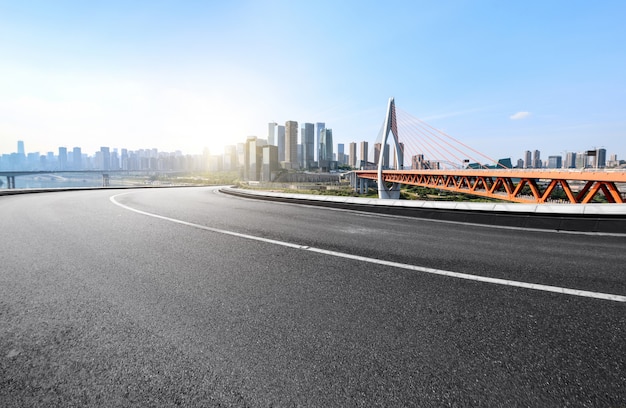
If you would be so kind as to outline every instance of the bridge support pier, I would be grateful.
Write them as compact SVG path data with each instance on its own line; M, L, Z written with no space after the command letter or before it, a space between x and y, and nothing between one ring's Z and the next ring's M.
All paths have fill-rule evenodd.
M110 178L109 174L102 174L102 186L104 187L108 187L110 184Z
M10 189L15 189L15 176L6 176L7 180L7 188Z

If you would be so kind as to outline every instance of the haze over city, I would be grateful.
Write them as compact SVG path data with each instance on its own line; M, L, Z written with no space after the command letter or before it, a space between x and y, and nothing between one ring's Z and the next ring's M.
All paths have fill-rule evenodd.
M199 153L206 147L219 154L225 145L241 142L248 136L266 137L268 121L324 122L332 129L335 143L374 142L384 119L387 98L394 96L398 107L492 157L520 158L525 150L540 149L545 155L603 147L622 158L626 155L625 85L626 57L622 51L626 36L623 20L626 4L615 0L598 3L559 1L514 3L456 1L430 2L255 2L102 2L0 2L0 37L11 40L0 43L0 152L14 152L16 140L26 140L29 151L57 151L59 146L81 146L85 152L95 152L103 146Z

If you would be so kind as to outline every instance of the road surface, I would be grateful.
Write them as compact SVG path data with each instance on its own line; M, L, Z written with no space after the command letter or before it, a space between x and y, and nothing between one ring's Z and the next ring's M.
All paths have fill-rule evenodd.
M244 199L221 194L215 187L157 189L76 191L0 197L0 406L252 406L451 406L626 407L626 237L515 230L449 223Z

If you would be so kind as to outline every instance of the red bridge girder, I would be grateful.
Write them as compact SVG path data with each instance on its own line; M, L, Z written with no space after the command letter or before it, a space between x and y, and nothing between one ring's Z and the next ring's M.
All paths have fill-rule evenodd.
M508 170L492 169L468 169L464 170L383 170L384 181L408 185L428 187L442 190L474 195L521 203L544 203L548 201L553 193L560 187L570 203L584 204L591 202L596 195L602 193L609 203L625 203L626 199L618 188L619 184L626 183L626 172L599 171L591 170L553 170L517 169ZM355 173L361 178L377 180L377 170L360 170Z

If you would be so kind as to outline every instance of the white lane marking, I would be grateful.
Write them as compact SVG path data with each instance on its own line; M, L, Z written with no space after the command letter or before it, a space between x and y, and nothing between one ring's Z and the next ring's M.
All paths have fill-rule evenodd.
M230 231L206 226L176 219L136 209L120 203L115 198L130 193L126 192L109 197L110 201L114 204L127 210L140 214L204 230L246 239L258 241L306 251L374 264L438 275L481 282L557 293L576 296L621 302L626 302L626 296L566 288L562 287L538 284L495 278L443 270L424 267L355 255L276 240Z

